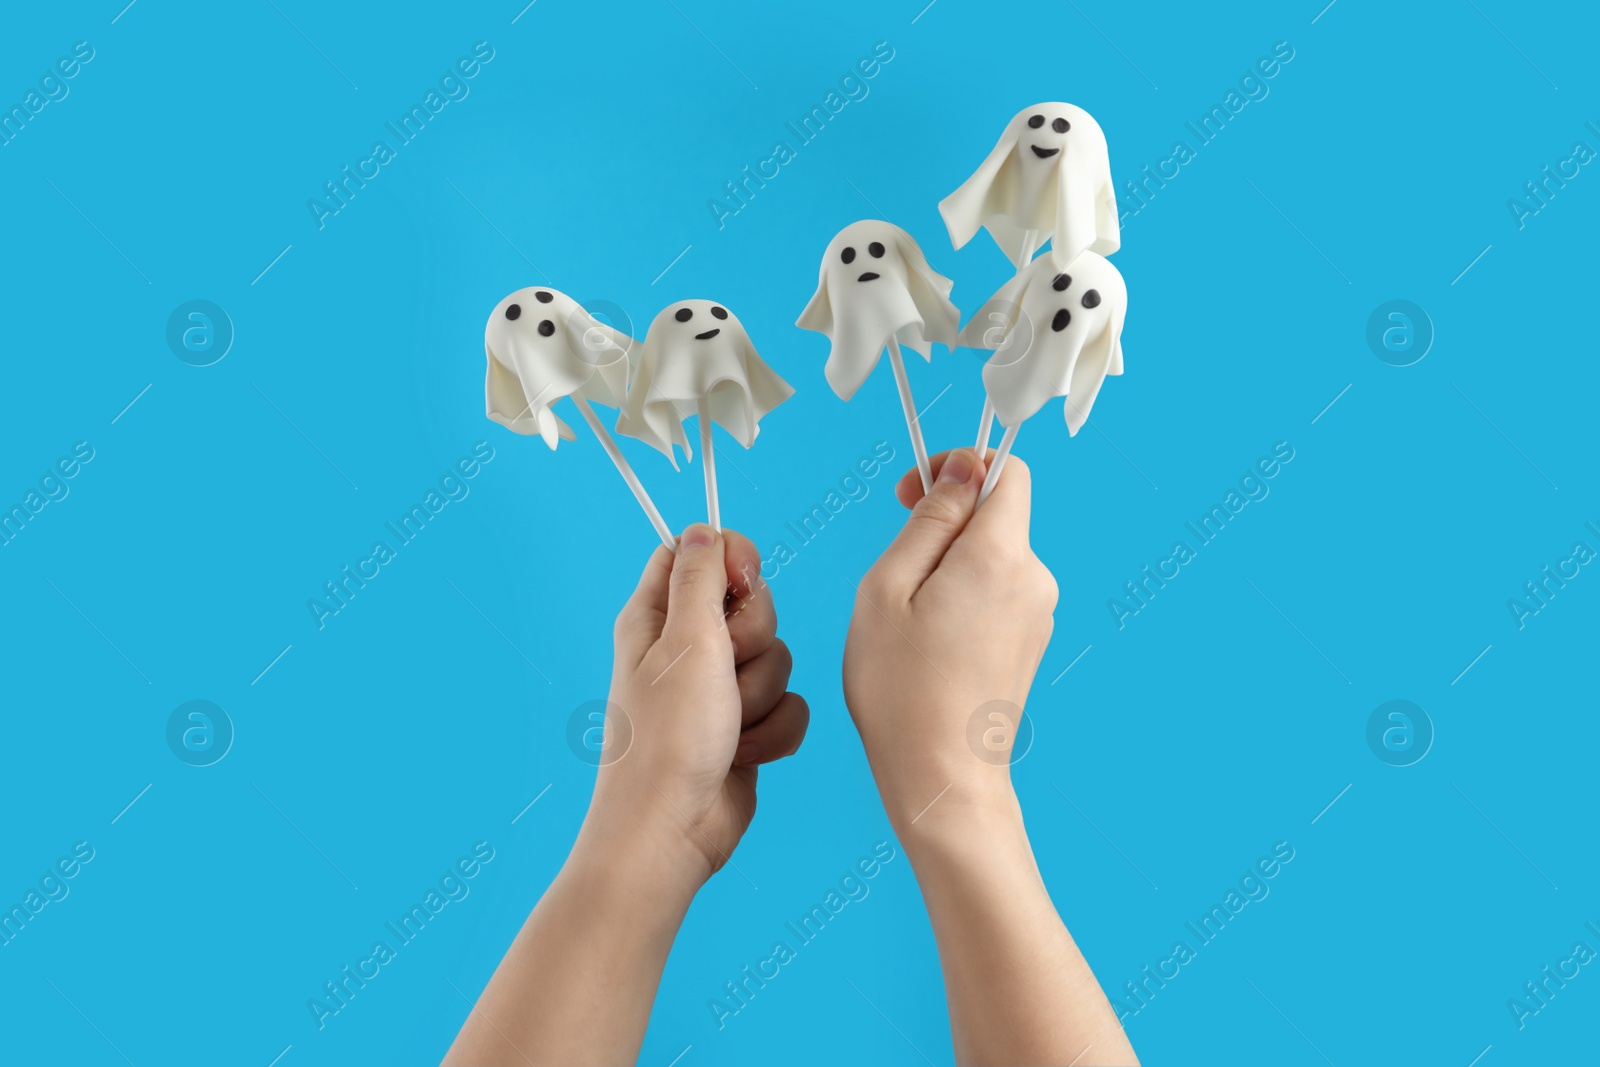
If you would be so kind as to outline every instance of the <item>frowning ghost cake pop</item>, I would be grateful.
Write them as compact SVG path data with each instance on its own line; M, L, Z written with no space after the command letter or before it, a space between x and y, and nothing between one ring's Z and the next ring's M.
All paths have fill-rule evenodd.
M594 318L574 299L547 287L523 288L502 299L491 313L485 328L487 370L485 391L487 417L522 435L539 435L553 451L561 440L575 440L575 432L551 409L556 400L569 396L608 453L669 549L674 547L673 534L591 407L591 402L620 408L626 395L633 339Z
M963 246L984 227L1019 270L1048 236L1058 270L1085 250L1108 256L1119 249L1119 224L1105 135L1091 114L1072 104L1056 102L1036 105L1019 112L1006 127L998 143L972 176L938 205L956 249Z
M1005 432L980 494L980 504L991 492L1021 424L1053 397L1062 396L1069 435L1075 436L1087 420L1105 377L1123 373L1121 334L1125 319L1127 297L1124 279L1108 260L1093 252L1083 252L1062 271L1046 256L1039 257L992 296L962 330L961 343L970 347L995 350L982 372L985 388Z
M693 455L683 421L697 415L706 486L709 523L720 529L711 424L719 424L747 449L759 434L759 420L795 391L761 359L740 321L724 307L706 299L676 302L660 312L649 327L617 426L618 432L643 440L664 453L677 469L676 447L683 447L686 460Z
M835 236L824 253L817 290L797 321L798 327L827 335L833 344L823 372L839 398L849 401L877 365L881 353L887 348L925 490L931 489L931 469L899 347L902 343L931 360L931 341L954 347L958 332L959 310L947 299L953 282L932 270L917 243L902 229L882 220L864 220L849 225Z

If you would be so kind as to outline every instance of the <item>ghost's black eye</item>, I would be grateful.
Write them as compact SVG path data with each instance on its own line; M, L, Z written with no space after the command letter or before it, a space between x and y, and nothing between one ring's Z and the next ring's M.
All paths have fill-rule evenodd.
M856 252L854 248L846 246L841 252L841 259L843 263L848 264L852 262L856 257Z
M1101 297L1097 290L1091 289L1084 293L1081 302L1083 307L1088 308L1093 308L1098 306L1101 302Z
M675 315L676 320L680 322L685 322L690 320L693 315L692 309L685 307L678 310Z
M520 305L513 303L506 308L505 313L506 318L513 321L519 318L521 311Z
M728 318L728 312L723 308L719 306L713 306L710 313L716 318L720 320L724 320Z
M1058 133L1066 133L1070 128L1070 124L1065 118L1058 118L1053 121L1052 126L1053 130Z
M1071 314L1067 309L1063 308L1058 310L1052 320L1051 327L1053 331L1059 332L1065 329L1069 324L1071 320Z
M550 292L544 291L536 291L535 296L536 300L541 303L550 303L554 297Z
M550 337L555 331L555 327L552 320L547 319L541 321L538 327L538 332L541 336Z
M868 251L873 258L882 258L885 253L885 248L883 244L879 242L871 242L868 247Z
M1043 115L1033 115L1028 121L1028 125L1032 128L1037 129L1043 126L1045 120Z
M1056 276L1052 283L1053 289L1057 291L1065 291L1071 285L1071 276L1065 273L1061 273Z

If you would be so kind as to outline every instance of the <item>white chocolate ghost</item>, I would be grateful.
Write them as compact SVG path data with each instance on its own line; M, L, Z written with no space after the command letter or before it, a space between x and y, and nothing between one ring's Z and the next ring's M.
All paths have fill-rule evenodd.
M649 328L616 428L618 432L642 440L661 451L678 467L674 446L682 446L687 460L693 453L682 421L696 414L703 399L713 420L749 449L759 432L759 420L795 391L760 358L740 321L722 306L705 299L676 302L659 313Z
M1105 377L1124 373L1120 336L1126 315L1126 284L1109 261L1094 252L1084 252L1061 271L1044 255L1035 260L992 296L974 315L960 335L963 346L995 350L983 370L983 382L1001 423L1009 429L1032 417L1051 397L1064 396L1068 434L1075 436L1087 420Z
M984 227L1014 263L1022 254L1027 230L1051 237L1051 253L1059 268L1086 250L1107 256L1120 248L1118 213L1104 132L1089 113L1071 103L1042 103L1018 113L1009 123L994 149L968 181L938 204L955 248L959 249Z
M796 323L801 328L827 334L833 343L825 368L825 376L839 398L849 401L875 367L890 338L931 360L931 341L955 347L959 323L959 310L947 299L953 282L932 270L917 243L903 230L885 221L867 220L851 224L834 237L824 254L816 292Z
M626 393L632 339L594 318L573 299L546 286L521 289L504 298L489 316L485 331L487 360L486 411L489 418L524 436L538 434L552 450L560 439L574 440L574 433L551 409L552 404L563 396L581 396L594 403L620 407Z

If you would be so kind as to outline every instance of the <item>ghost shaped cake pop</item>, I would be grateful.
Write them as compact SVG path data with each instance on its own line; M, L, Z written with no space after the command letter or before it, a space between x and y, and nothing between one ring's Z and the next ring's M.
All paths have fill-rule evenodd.
M1084 250L1110 256L1120 245L1118 215L1105 135L1090 113L1072 104L1055 102L1036 105L1019 112L1008 124L995 148L966 182L938 204L955 247L959 249L984 227L1018 269L1025 265L1047 235L1051 239L1051 252L1060 270Z
M539 435L553 451L561 440L575 440L576 434L551 408L558 399L570 397L607 452L669 550L675 546L671 531L591 406L591 402L619 408L625 400L633 339L595 318L575 300L547 286L520 289L498 302L485 327L487 370L485 390L487 417L521 435Z
M980 494L980 503L991 492L1021 424L1054 397L1065 397L1064 410L1070 436L1075 436L1087 420L1106 376L1123 374L1121 334L1126 315L1127 293L1123 278L1108 260L1093 252L1083 252L1062 271L1046 256L1039 257L993 295L974 315L960 335L962 345L995 351L982 372L986 392L1005 432Z
M683 447L686 460L693 455L683 423L689 416L698 416L710 524L720 529L711 428L716 422L748 449L759 433L759 420L795 391L762 360L740 321L721 305L707 300L678 301L661 311L649 327L617 426L617 431L644 441L664 453L677 469L676 447Z
M488 366L486 381L487 417L522 435L539 435L552 450L560 439L575 440L575 434L550 408L561 397L572 396L615 407L620 405L626 391L632 339L592 317L576 300L548 287L523 288L502 299L491 314L484 331Z
M948 298L953 283L932 269L914 239L902 229L886 221L866 220L848 225L833 238L824 253L817 290L798 319L797 326L827 335L833 343L823 372L839 398L849 401L874 369L882 352L887 348L925 488L931 488L931 472L899 345L904 344L931 361L931 341L955 347L960 313Z

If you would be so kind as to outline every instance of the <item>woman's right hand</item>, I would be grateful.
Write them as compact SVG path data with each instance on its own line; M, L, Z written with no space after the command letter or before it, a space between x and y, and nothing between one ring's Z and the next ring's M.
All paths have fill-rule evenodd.
M904 529L860 582L844 658L844 693L895 831L909 844L913 825L932 804L1008 814L1016 809L1009 774L1010 751L1021 710L1052 631L1057 582L1029 546L1031 480L1027 465L1012 455L984 507L975 507L986 467L969 448L934 456L935 485L925 496L915 469L902 478L896 493L912 511Z

